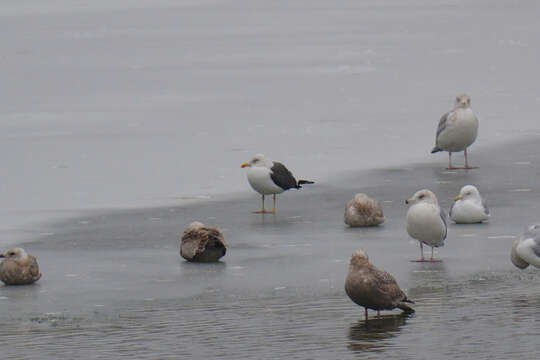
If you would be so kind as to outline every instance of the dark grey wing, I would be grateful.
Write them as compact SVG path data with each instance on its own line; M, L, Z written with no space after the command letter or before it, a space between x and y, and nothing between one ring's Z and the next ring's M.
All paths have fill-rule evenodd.
M446 220L447 215L446 214L442 208L440 208L440 216L444 224L445 230L445 232L443 240L446 239L447 235L447 218Z
M540 234L536 234L533 238L533 243L534 243L532 247L533 252L537 255L536 256L540 257Z
M454 201L449 210L449 217L451 218L454 206L455 206L456 202L457 201Z
M292 174L282 163L273 161L273 165L270 170L271 170L271 178L275 184L285 190L292 188L299 188L296 180Z
M486 215L490 215L490 211L485 201L483 200L485 199L481 199L481 203L484 209L484 211Z

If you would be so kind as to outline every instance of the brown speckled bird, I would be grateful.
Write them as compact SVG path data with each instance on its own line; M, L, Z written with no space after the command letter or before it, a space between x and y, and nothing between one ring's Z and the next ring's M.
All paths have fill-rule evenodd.
M404 302L415 303L408 299L405 293L401 290L393 276L384 271L380 270L370 263L367 254L362 250L357 250L352 255L350 262L349 270L345 284L345 291L352 301L365 308L365 320L368 320L368 309L376 310L378 315L380 315L380 310L390 310L398 308L406 312L413 312L415 311Z
M354 227L375 226L383 223L385 219L383 215L382 207L378 201L371 198L367 195L363 193L357 193L353 199L348 202L345 208L344 221L348 226Z
M35 257L27 254L23 248L12 248L0 254L0 258L5 258L0 264L0 280L7 285L20 285L31 284L40 279L42 275L39 270L39 266Z
M193 222L185 230L181 238L180 251L180 255L188 261L197 262L216 262L226 254L226 245L222 233L216 228L207 227L203 224L199 222Z

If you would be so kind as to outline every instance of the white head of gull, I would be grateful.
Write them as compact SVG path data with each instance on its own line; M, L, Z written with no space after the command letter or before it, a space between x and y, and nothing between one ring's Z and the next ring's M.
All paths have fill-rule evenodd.
M401 309L406 312L415 312L406 303L415 303L408 299L405 293L401 290L393 276L385 271L379 269L370 263L367 253L361 249L354 252L351 257L349 268L345 284L345 290L350 299L357 304L364 307L365 311L365 320L368 320L368 309L376 310L378 315L381 310L391 310L397 308Z
M12 248L0 254L0 258L5 258L0 264L0 281L4 282L7 285L20 285L31 284L39 280L42 275L39 270L39 266L35 257L27 254L25 250L21 248Z
M511 253L511 260L514 265L521 269L526 269L530 264L540 269L540 224L530 226L525 232L520 235L520 238L515 240L512 246Z
M457 95L455 104L453 109L443 115L440 120L437 128L435 145L431 152L432 153L443 151L449 152L449 162L448 169L470 169L474 168L468 164L467 149L476 139L478 132L479 123L477 118L470 106L471 100L467 94ZM464 150L465 162L465 166L462 168L452 166L451 158L452 152L459 152Z
M248 181L252 188L257 192L262 195L262 209L255 213L270 213L274 214L276 210L276 195L292 188L297 189L301 189L303 184L311 184L314 182L301 179L297 181L289 170L280 162L269 160L262 154L256 154L250 161L242 164L241 167L244 168L248 167L247 175ZM273 210L269 211L266 210L264 204L265 195L273 195Z
M459 195L455 197L455 200L450 209L449 213L450 219L456 223L480 223L490 218L490 213L477 188L472 185L466 185L461 188Z
M421 257L418 261L423 262L425 261L423 253L423 243L431 247L431 255L430 262L437 261L433 257L433 248L443 246L447 235L447 230L446 215L443 210L439 207L437 198L433 192L427 189L423 189L416 192L413 197L405 201L410 206L407 213L407 231L409 235L420 242L421 253Z

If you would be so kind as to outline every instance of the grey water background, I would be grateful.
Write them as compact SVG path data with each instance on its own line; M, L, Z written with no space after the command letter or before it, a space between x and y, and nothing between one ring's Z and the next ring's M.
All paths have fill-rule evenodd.
M0 8L0 65L4 71L0 83L1 247L20 243L38 258L44 276L34 287L0 287L0 345L3 359L116 358L410 358L538 358L538 276L534 269L516 270L508 261L509 244L526 225L538 221L538 92L536 72L538 60L538 4L533 1L337 1L193 1L39 2L3 2ZM415 264L407 261L418 257L418 248L405 232L403 200L423 186L435 191L446 209L462 185L476 183L487 198L494 215L489 225L451 227L447 245L438 252L442 264ZM387 316L364 323L361 309L348 300L342 289L349 256L358 246L366 250L375 264L391 272L416 303L417 313L411 317ZM480 136L471 149L471 162L481 168L470 172L444 172L447 154L429 155L438 119L460 91L469 93L481 123ZM299 176L316 180L316 185L280 195L277 216L253 215L260 198L249 190L241 164L258 151L285 163ZM185 264L178 256L178 236L193 219L221 227L231 248L221 264ZM388 222L376 229L347 229L342 222L343 205L359 190L381 199Z

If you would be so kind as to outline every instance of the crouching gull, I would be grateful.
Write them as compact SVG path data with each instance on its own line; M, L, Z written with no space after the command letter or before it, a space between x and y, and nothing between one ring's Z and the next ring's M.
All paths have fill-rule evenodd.
M453 109L442 116L439 122L436 137L436 144L430 153L435 153L441 151L447 151L449 155L449 162L448 169L470 169L474 168L468 165L467 149L476 139L478 131L478 120L470 106L471 101L468 95L463 94L457 96L455 105ZM452 152L459 152L464 150L465 164L463 168L452 166L451 158Z
M253 189L262 195L262 209L255 213L270 213L274 214L276 210L276 195L292 188L299 189L305 184L312 184L315 182L301 179L297 181L289 170L281 163L267 159L261 154L256 154L251 161L241 165L242 168L249 167L247 174L248 181ZM264 204L265 195L269 195L273 194L273 210L269 211L266 210Z
M365 308L365 320L368 320L368 309L376 310L379 317L381 310L391 310L398 308L406 312L411 313L415 311L405 303L415 303L408 299L405 293L401 290L393 276L385 271L379 269L370 263L368 256L363 250L357 250L352 255L345 284L345 290L350 299L357 304Z
M25 250L21 248L12 248L0 254L0 258L5 258L0 264L0 280L7 285L22 285L31 284L39 280L42 275L39 270L39 266L35 257L27 254Z
M514 265L520 269L524 269L530 265L540 268L540 223L529 227L525 232L521 234L520 238L514 241L511 251L511 260Z
M489 209L483 200L477 188L472 185L466 185L461 188L459 195L455 197L455 200L450 209L449 214L451 220L458 224L479 223L489 219L490 215Z
M439 261L433 258L433 248L444 246L444 241L447 235L447 230L446 215L443 210L439 207L437 199L434 193L426 189L415 192L413 197L404 202L411 205L408 210L406 218L407 224L407 231L409 235L420 242L421 257L418 261L425 262L423 251L423 243L431 247L431 255L430 262Z
M226 254L226 244L222 234L219 229L205 226L205 225L199 222L192 222L186 229L181 237L180 250L180 255L185 259L192 262L216 262Z
M344 221L348 226L354 227L375 226L384 222L385 218L384 219L382 208L379 201L371 198L367 195L363 193L359 193L354 196L354 198L348 202L345 208Z

